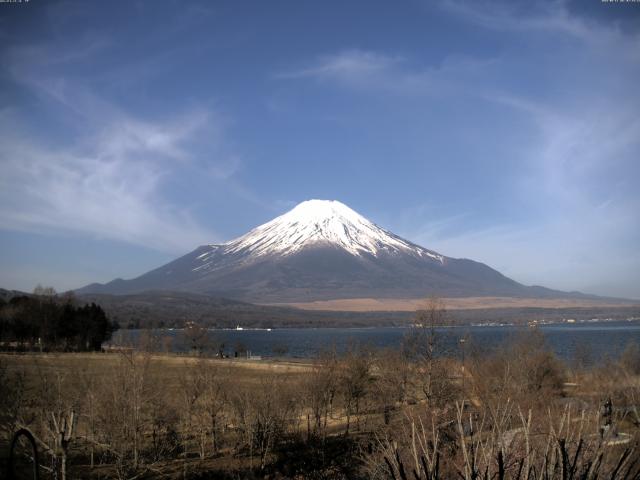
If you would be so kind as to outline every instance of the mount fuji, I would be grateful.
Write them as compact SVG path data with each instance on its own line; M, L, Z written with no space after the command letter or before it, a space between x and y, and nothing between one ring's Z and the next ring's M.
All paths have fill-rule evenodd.
M310 200L301 203L288 212L227 243L205 245L167 264L131 280L117 279L105 284L91 284L77 291L82 294L130 294L156 290L179 291L231 298L256 303L286 303L358 298L423 298L429 295L448 297L495 296L505 297L558 298L578 295L537 287L524 286L484 264L472 260L451 258L408 241L378 226L338 201Z

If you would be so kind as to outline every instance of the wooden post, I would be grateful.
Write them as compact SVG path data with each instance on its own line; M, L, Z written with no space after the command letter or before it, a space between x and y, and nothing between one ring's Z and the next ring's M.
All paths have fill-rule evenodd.
M68 415L63 415L59 422L53 413L51 414L53 423L55 436L54 441L54 449L55 455L60 457L61 463L61 480L66 480L66 464L68 447L72 437L75 423L75 413L72 409Z

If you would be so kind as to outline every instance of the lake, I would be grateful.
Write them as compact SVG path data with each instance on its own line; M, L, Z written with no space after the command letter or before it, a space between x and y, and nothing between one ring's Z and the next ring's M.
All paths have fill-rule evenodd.
M272 357L311 358L319 351L334 347L339 352L345 351L351 344L368 345L379 348L400 346L410 330L410 327L376 327L372 328L286 328L270 330L209 330L210 337L217 343L223 342L226 354L233 355L236 350L248 350L254 355ZM640 344L640 321L611 321L605 322L566 323L542 325L535 328L543 333L548 344L561 359L572 360L577 349L592 361L598 361L608 357L616 358L631 341ZM529 327L509 326L463 326L457 327L438 328L437 332L445 349L453 355L462 355L462 345L466 349L477 347L489 350L518 335L533 330ZM179 329L171 330L158 329L147 332L156 337L159 347L176 352L187 352L190 346L185 342L184 331ZM141 339L145 337L142 330L121 330L114 334L111 345L139 345ZM466 337L464 344L459 341Z

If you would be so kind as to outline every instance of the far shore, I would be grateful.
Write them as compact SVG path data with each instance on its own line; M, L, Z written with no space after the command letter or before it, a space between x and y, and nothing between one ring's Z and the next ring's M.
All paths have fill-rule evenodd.
M622 299L618 301L611 299L579 299L569 298L551 299L529 298L499 297L450 297L441 299L448 310L465 310L507 308L614 308L640 306L640 301L626 300ZM285 306L314 311L379 312L387 311L408 312L415 311L425 307L425 299L412 299L408 298L394 299L364 298L354 298L350 299L337 299L306 302L276 303L263 304L271 306Z

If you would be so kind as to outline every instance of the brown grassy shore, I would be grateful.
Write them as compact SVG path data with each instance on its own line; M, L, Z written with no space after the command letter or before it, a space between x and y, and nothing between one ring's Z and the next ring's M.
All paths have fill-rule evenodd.
M311 371L311 363L302 361L270 359L264 360L236 359L221 359L165 353L148 354L150 373L162 376L164 388L172 390L181 388L180 380L197 362L215 368L224 368L239 384L245 382L251 383L263 377L264 373L295 377ZM118 352L104 353L91 352L73 353L36 353L30 352L21 354L0 353L0 362L4 363L8 369L24 373L25 379L34 381L40 378L43 373L68 374L81 370L101 378L120 364L121 356Z
M39 440L43 478L105 478L141 479L146 478L262 478L400 479L403 469L414 469L418 480L497 478L530 479L578 478L597 461L599 478L640 479L640 433L640 346L631 345L618 361L589 367L578 357L571 364L558 361L539 333L529 332L492 354L469 347L464 366L456 358L434 355L442 347L431 329L419 329L400 350L351 349L339 356L329 351L307 362L271 360L219 359L147 352L0 354L0 472L4 474L8 441L18 428L27 427ZM570 459L577 476L563 476L564 459Z
M244 417L252 416L257 406L244 396L250 391L263 398L275 388L280 392L293 392L312 368L308 363L272 360L221 359L141 352L112 352L108 353L42 353L0 354L2 393L9 393L0 402L0 478L4 478L10 436L21 427L28 427L38 438L43 478L52 478L53 473L47 469L57 451L57 471L60 476L60 449L55 443L52 419L63 420L73 411L76 417L73 438L66 453L67 478L133 478L142 473L144 478L185 478L203 472L216 472L251 471L257 461L254 452L244 453L243 434L247 427L238 425L237 414ZM201 424L211 425L210 408L218 408L215 419L221 425L216 430L216 446L210 431L203 439ZM272 453L265 448L260 463L266 463ZM131 454L135 447L135 459Z
M587 299L565 298L547 299L531 298L495 297L465 297L463 298L442 298L441 301L448 310L464 310L510 308L611 308L637 306L637 302L607 299ZM424 308L425 300L405 298L393 299L365 298L353 298L351 299L338 299L306 302L269 304L275 306L289 306L305 310L366 312L387 311L412 312Z

